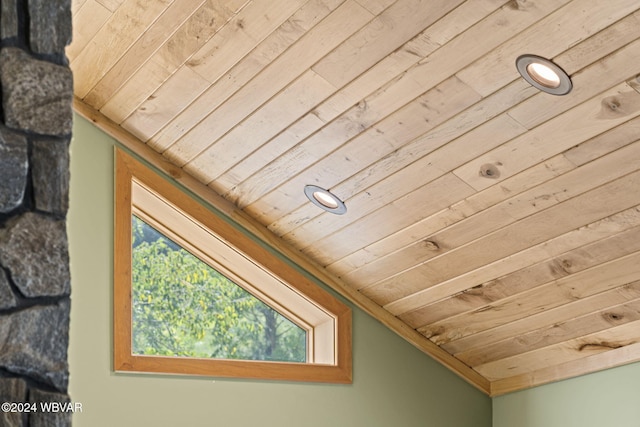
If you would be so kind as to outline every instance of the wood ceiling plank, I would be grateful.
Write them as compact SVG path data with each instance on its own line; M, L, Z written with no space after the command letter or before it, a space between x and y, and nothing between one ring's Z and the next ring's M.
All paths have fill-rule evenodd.
M308 202L301 196L303 187L310 182L316 182L326 188L373 163L380 156L384 156L415 137L465 108L480 98L454 78L446 81L398 110L402 103L390 92L382 91L375 96L358 105L357 109L326 127L282 158L283 160L290 155L294 155L298 158L281 176L281 185L245 208L252 213L266 224L273 224L277 218ZM357 219L355 210L347 219ZM383 120L372 126L382 116ZM390 111L394 113L385 118ZM337 130L339 135L332 136Z
M387 178L366 189L366 192L360 193L347 201L349 209L355 209L359 213L366 214L382 206L392 200L395 195L409 191L424 182L429 182L452 170L467 159L475 157L474 151L478 146L477 141L488 141L493 145L498 145L525 131L522 127L506 116L501 116L485 125L477 128L458 139L453 143L446 145L447 149L436 150L432 155L426 156L405 167L390 166L390 170L398 170ZM432 254L439 252L433 245L428 244L424 245L421 239L417 252L412 254L408 252L398 251L388 258L378 252L376 262L367 264L356 271L345 272L343 277L350 282L360 283L360 278L364 278L368 282L374 282L378 280L373 277L383 264L389 266L398 261L394 255L403 252L402 262L407 262L409 258L415 258L426 252ZM305 223L290 234L295 236L298 231L318 226L321 230L336 230L336 219L332 216L324 215L311 222ZM332 257L326 259L327 264L332 264L341 257L342 253L331 253ZM305 234L305 241L315 241L313 235ZM398 188L402 189L399 193Z
M415 188L423 183L427 183L449 172L459 165L476 156L474 152L480 146L477 141L489 141L488 143L496 146L522 133L524 129L509 117L503 115L494 120L490 121L484 126L479 127L450 143L446 147L451 149L438 149L414 162L405 166L403 161L400 165L389 162L389 171L396 171L392 173L387 172L387 176L348 200L349 207L364 215L382 206L392 199L392 194L399 196ZM335 217L326 215L313 221L312 225L307 223L293 230L289 235L295 236L298 231L302 230L308 226L326 229L335 229L334 223ZM315 236L305 233L305 240L317 239L323 235ZM430 145L423 144L424 151L429 151Z
M538 244L570 231L634 206L640 204L640 193L636 195L632 189L636 180L640 180L640 172L635 172L592 190L511 224L460 247L452 249L413 268L368 288L366 292L382 305L435 286L440 288L439 293L444 292L443 298L468 288L456 289L449 284L444 285L440 283ZM629 197L619 197L629 192Z
M598 79L604 86L610 83L619 81L619 75L615 72L608 72L608 73L601 74L607 78ZM284 217L289 221L289 226L294 225L299 225L303 219L309 215L308 211L306 210L302 214L294 217L288 216ZM635 52L638 48L640 44L636 45L634 44L628 49L634 52L629 52L626 48L619 52L621 54L615 56L619 58L624 58L627 54ZM323 172L331 175L336 178L336 179L340 177L340 173L338 171L325 168L324 167ZM619 67L615 66L615 60L614 62L613 70L619 70L622 68L622 75L626 76L630 72L623 67ZM271 229L280 234L281 230L279 228L280 224L276 223L277 224L272 224ZM544 110L540 102L534 103L533 104L535 110ZM580 101L580 98L573 98L566 105L571 105ZM312 242L314 240L310 240L309 236L305 236L304 240L308 242ZM534 99L542 100L542 102L546 104L546 99L538 98L534 97ZM603 71L598 67L594 67L599 74ZM337 164L337 169L344 170L341 164ZM361 156L349 155L349 158L359 157ZM243 188L238 188L237 191L242 192ZM599 88L592 87L591 90L595 90ZM326 185L329 187L336 188L332 185ZM544 120L543 117L540 121ZM327 229L332 229L330 228L324 228ZM528 105L530 104L524 103Z
M426 28L460 4L463 0L442 0L432 1L427 4L419 0L399 0L385 10L377 17L313 66L313 70L337 87L342 87L354 78L364 72L376 63L421 32Z
M570 49L553 58L563 65L563 69L570 75L572 75L586 66L600 60L620 48L638 38L638 33L637 29L640 24L640 10L612 24L577 44L570 47Z
M336 250L349 251L351 247L360 245L364 242L372 241L389 234L398 228L402 228L431 212L437 211L450 204L458 198L471 194L472 190L451 174L447 174L386 205L372 213L349 225L350 239L339 238L345 230L336 230L331 239L324 239L301 251L313 258L318 257L321 264L323 252L317 248L334 244Z
M498 396L509 392L552 382L619 366L640 360L640 344L634 344L565 363L548 367L529 373L518 375L491 382L491 396Z
M74 93L81 99L85 97L102 78L118 61L144 32L165 10L174 0L161 0L150 2L143 0L131 0L124 3L113 14L92 39L86 47L70 65L74 75Z
M577 166L579 166L591 161L607 153L625 146L637 140L640 133L640 117L636 118L616 127L609 131L596 136L564 152L563 155L570 161Z
M303 171L301 175L282 185L277 191L276 197L283 192L289 194L296 188L301 188L305 182L319 182L326 187L335 189L334 184L353 175L354 171L365 169L379 158L387 155L430 128L447 119L478 99L477 95L454 78L444 82L436 88L403 107L341 146L324 158ZM428 175L421 179L405 175L400 191L384 194L374 194L373 189L368 195L368 203L360 204L349 202L353 213L340 222L343 226L345 221L355 221L360 217L409 192L430 181ZM325 232L318 230L312 231L315 227L302 226L283 236L284 240L296 240L303 241L309 246L332 233L335 229L332 223ZM288 225L290 221L297 222L296 211L301 201L293 199L290 203L283 203L283 212L292 211L285 219L271 223L269 229L281 235L280 225ZM382 96L366 104L361 116L351 125L364 124L369 111L395 106L392 102L385 102L386 97ZM322 216L329 222L336 220L335 216ZM441 172L430 177L434 179L445 173ZM348 196L338 192L344 198ZM316 210L316 215L322 212ZM317 220L312 223L318 225Z
M430 132L423 137L393 154L393 162L400 162L405 155L402 151L406 149L412 158L422 156L426 147L430 148L438 138L444 139L472 128L474 123L481 123L507 108L499 108L503 106L509 107L518 103L518 98L524 101L532 92L523 91L518 89L520 85L527 85L523 80L518 80L479 102L469 109ZM616 30L608 28L604 31L605 35L597 34L560 55L560 59L566 57L569 71L580 69L599 57L592 54L576 56L573 52L598 52L599 56L613 52L636 36L636 31L633 35L628 34L638 17L632 15L615 24ZM362 173L362 177L357 177L333 187L338 193L351 197L356 190L350 186L350 182L356 182L364 187L364 182L376 182L376 175L382 177L388 174L387 161L383 160ZM603 83L605 79L609 84L618 83L628 72L628 70L621 73L604 73L597 76L598 83ZM344 263L351 263L360 255L369 260L377 253L368 248L344 261ZM539 112L549 110L547 101L543 99L544 107L540 102L534 103ZM573 97L570 103L565 104L565 108L585 99L583 90L582 99ZM310 217L308 213L299 212L299 218ZM349 271L338 264L335 271ZM431 159L431 164L440 164L441 159ZM547 119L538 117L538 124ZM307 211L311 207L304 206L300 209ZM376 173L376 165L381 169L380 173ZM292 221L297 227L301 221ZM625 52L636 55L624 48ZM626 33L620 35L621 30ZM587 85L592 89L594 85ZM417 147L417 151L410 148ZM624 57L616 55L619 59ZM436 153L443 151L439 149ZM422 142L423 138L427 143Z
M504 199L507 195L519 193L535 186L539 182L561 174L576 167L561 155L557 155L549 160L534 166L502 182L500 187L491 187L456 203L392 235L372 244L368 245L327 267L332 271L346 273L353 270L359 269L380 257L399 251L419 241L425 240L428 236L462 219L476 211L490 206Z
M456 354L455 356L470 366L476 366L539 349L573 339L599 332L612 327L640 320L640 295L639 298L614 306L604 307L594 312L573 319L547 326L513 338L481 348L476 348L469 351Z
M255 0L228 0L228 5L234 13L238 13L241 9L249 4Z
M640 114L640 94L632 90L627 84L623 83L594 97L574 108L546 122L525 134L479 157L455 170L454 173L478 190L495 185L513 174L582 142L587 139L604 132L635 117ZM488 167L492 169L491 176L482 171ZM548 135L555 135L551 144ZM513 149L517 145L519 149Z
M232 21L207 43L189 60L188 64L193 70L212 83L214 83L226 73L258 44L265 39L292 16L301 7L305 4L308 0L255 0L244 8Z
M408 68L418 62L424 56L436 49L483 17L480 13L485 10L489 13L502 4L504 0L467 1L408 42L404 46L386 57L323 102L299 120L304 124L305 133L301 133L302 126L296 122L294 131L296 139L286 143L277 138L262 147L216 179L220 188L232 188L232 191L225 195L228 199L237 200L239 191L234 187L260 170L265 164L275 159L304 139L369 95L382 84L393 80ZM317 126L307 126L314 121Z
M612 23L636 11L640 6L636 0L574 0L542 20L511 39L464 70L457 74L461 79L466 82L482 95L487 95L519 77L517 71L513 65L515 58L521 54L531 52L551 59L574 45L607 27ZM523 46L528 50L523 53ZM539 35L545 33L545 38Z
M513 0L467 0L452 10L432 24L424 31L415 38L407 43L406 50L418 52L424 57L436 50L431 47L434 43L438 49L465 31L469 28L490 15L502 9L509 8L515 11L519 8L514 6ZM424 46L428 46L428 51L424 51Z
M264 70L238 91L221 106L201 121L197 127L193 128L165 151L164 155L178 165L183 166L238 123L245 117L284 88L314 63L373 18L371 14L351 0L344 3L308 32L296 43L276 59Z
M453 117L431 129L427 129L425 133L389 155L384 157L367 169L356 174L353 179L340 183L340 187L348 194L354 195L387 176L392 167L399 169L408 165L418 159L429 155L436 150L459 137L496 117L513 105L518 103L535 93L530 86L522 82L518 82L489 97L480 100Z
M144 99L149 96L148 89L149 86L158 87L162 85L171 75L164 67L158 64L153 59L145 63L144 69L144 73L137 73L124 84L123 88L119 91L102 107L101 112L115 122L119 124L127 117L128 112L136 108L140 99Z
M448 249L457 248L507 225L546 209L634 171L640 163L640 142L637 142L560 176L481 211L470 213L463 219L429 236L424 240L386 257L382 257L353 273L342 276L348 281L353 281L364 286L373 284L412 267L412 266L442 254ZM425 241L438 248L439 250L425 250ZM422 258L415 255L424 253Z
M405 45L403 50L425 57L420 63L432 62L435 58L429 58L430 54L444 46L444 51L435 53L438 59L442 60L441 64L451 64L454 57L458 57L466 62L470 49L458 49L472 40L474 45L474 54L488 51L531 23L548 12L549 5L545 1L539 2L539 8L522 8L518 7L519 2L485 0L487 1L468 1L451 11ZM440 67L437 77L426 82L417 78L426 88L430 88L451 75ZM423 75L425 74L412 69L412 74ZM467 64L473 61L477 56L473 56L468 60ZM521 13L526 9L526 13ZM456 54L452 55L454 50Z
M385 9L397 1L398 0L356 0L361 6L365 8L370 12L375 15L379 14Z
M266 168L256 173L251 179L240 184L234 191L231 197L240 207L245 208L258 201L263 196L270 193L281 184L292 178L312 165L325 156L351 140L366 129L370 129L373 124L404 106L406 97L414 98L421 88L413 80L409 80L404 84L403 97L399 99L393 91L382 89L370 97L362 101L295 147L282 155ZM304 202L298 196L304 184L294 183L289 186L298 186L293 191L292 197L284 203L284 199L278 202L283 213L287 212ZM412 114L419 114L419 117L431 114L425 106L417 106L419 100L410 106ZM262 216L268 216L273 210L273 205L269 206L270 201L265 201L266 210L262 211ZM431 92L422 96L442 99L442 95L435 92ZM265 218L264 223L274 222ZM465 102L459 96L457 102ZM466 93L463 86L459 88ZM321 185L330 186L326 182ZM256 206L247 208L251 210ZM269 176L269 180L264 179Z
M125 85L128 80L147 72L146 62L150 59L154 60L158 66L163 63L156 58L162 58L167 50L162 48L169 44L175 44L182 47L187 47L181 38L191 36L184 28L195 29L198 33L205 25L218 29L233 13L225 7L224 2L216 0L187 0L171 4L167 9L131 47L84 98L85 102L97 109L101 109L112 97L117 96L119 91L126 90ZM117 122L121 122L123 117L128 117L130 110L115 117L109 116ZM127 103L136 106L142 101L137 97ZM177 67L167 67L167 74L173 73ZM201 37L207 38L207 31L202 31ZM193 53L184 51L182 55L187 56ZM148 88L146 92L152 93L153 89ZM138 79L144 83L143 77ZM145 91L138 90L139 94Z
M439 230L504 200L508 197L521 193L555 177L567 172L575 167L585 163L637 140L637 136L640 132L640 118L636 118L613 129L599 135L565 152L574 161L570 163L564 155L559 155L505 180L498 186L490 187L456 204L397 233L393 236L365 247L357 253L327 267L330 271L339 268L336 272L343 275L389 253L397 252L416 242L421 241ZM440 292L438 288L431 288L419 293L412 301L402 300L390 304L386 307L396 315L449 296ZM479 271L473 274L467 274L450 283L456 289L453 293L463 291L500 275L506 274L504 261L499 271L492 277L489 273ZM510 262L515 260L511 257Z
M420 328L419 331L436 343L440 345L511 322L528 317L537 313L567 304L573 301L583 298L640 280L640 270L636 267L640 257L639 251L635 253L592 267L539 286L535 288L493 303L467 314L453 316ZM530 323L530 330L539 327Z
M95 0L85 0L79 10L72 12L72 22L74 30L73 35L73 39L70 45L66 47L65 54L72 63L75 59L107 21L113 13Z
M154 56L154 60L172 72L185 65L188 60L216 35L222 29L226 27L230 20L236 17L238 12L237 3L232 0L206 0L198 10L175 31L158 50Z
M640 295L640 280L584 298L517 320L443 344L442 348L453 354L457 354L490 345L528 333L535 329L569 321L578 317L590 314L602 307L610 307L637 299Z
M122 127L130 132L142 141L149 139L158 129L160 123L164 123L171 119L175 114L183 109L209 87L209 82L187 67L182 66L176 72L160 85L160 87L139 106L134 113L121 123Z
M312 0L307 3L235 65L232 69L219 79L187 108L177 112L171 119L166 122L158 124L154 134L148 137L149 145L159 152L163 152L190 128L194 126L210 112L220 106L223 102L254 77L270 63L300 38L308 30L319 22L336 8L340 3L333 0Z
M122 4L125 0L98 0L102 5L112 12L115 12Z
M306 219L313 218L307 209L303 212L300 212L297 216L291 217L286 217L290 224L296 225L296 226ZM238 193L246 194L246 187L253 187L247 183L239 187L234 190ZM335 184L336 179L325 186L333 188L337 191L340 186ZM273 224L271 227L272 229L280 234L278 230L279 224ZM291 194L292 189L289 188L289 191L285 190L282 190L282 193ZM351 196L350 192L342 192L346 197ZM265 206L269 203L273 203L275 201L271 200L270 202L265 202ZM335 177L337 175L334 173L330 174ZM369 175L370 170L367 170L367 175ZM349 156L350 159L356 156ZM264 212L264 208L259 210ZM321 179L316 176L315 179ZM618 84L618 81L614 82ZM241 206L245 206L242 203ZM305 172L308 173L309 171Z
M451 149L445 146L450 140L455 147L458 138L466 139L465 133L472 131L479 136L487 129L482 127L482 123L486 121L492 122L487 127L492 128L495 123L491 119L510 106L534 93L529 85L523 82L517 82L492 96L484 99L454 117L439 125L422 136L380 160L370 167L356 174L348 180L341 183L334 188L341 190L341 194L356 194L360 191L366 191L370 185L374 185L379 181L385 179L392 167L402 168L406 167L417 159L423 162L432 163L432 167L439 164L444 154ZM366 247L337 261L330 267L336 271L348 271L360 267L374 259L380 254L394 251L414 242L422 236L431 233L420 231L422 221L406 230L402 230L388 239L384 239ZM425 156L435 156L430 162ZM430 231L432 232L444 225L440 225ZM442 224L447 223L446 219ZM473 129L480 126L477 130Z
M308 70L276 96L266 103L246 119L218 140L210 147L184 166L184 170L203 182L210 182L257 149L266 141L280 133L286 125L294 122L321 101L337 89L313 71ZM218 181L211 183L212 188L222 195L231 188L222 186ZM222 157L220 153L227 154Z
M566 252L640 225L640 208L634 207L611 216L563 234L504 258L498 260L442 282L437 285L388 303L385 308L392 313L399 314L406 313L448 298L473 287L553 257L557 257ZM377 288L372 286L372 290L364 289L360 291L366 295ZM385 294L383 291L376 291Z
M237 192L237 185L249 176L258 171L268 167L270 161L276 158L280 155L293 147L306 137L327 123L314 114L307 114L260 148L244 158L240 163L229 170L219 177L216 181L220 187L232 188L223 195L229 200L235 200L237 196L233 195Z
M324 120L329 121L334 119L356 103L375 92L378 88L393 81L415 64L478 22L484 19L504 4L506 0L467 0L398 48L344 86L342 90L314 109L314 113Z
M513 2L508 3L489 16L450 41L442 48L435 51L410 70L411 77L427 87L431 87L440 81L462 70L525 29L559 8L570 0L538 0L529 7L523 8L515 7Z
M188 0L184 2L175 2L169 5L153 24L136 40L122 57L106 73L84 98L84 102L100 110L107 102L127 81L130 77L140 69L144 72L144 65L165 42L167 35L173 34L202 4L205 0ZM118 123L122 120L114 120Z
M461 221L429 237L437 242L443 242L445 247L455 248L463 245L501 227L536 213L581 194L595 187L602 185L636 170L637 166L640 161L640 143L634 143L621 149L576 169L570 171L539 186L506 200Z
M137 113L144 115L144 102L150 99L160 86L172 86L167 81L177 70L184 67L184 63L222 28L226 28L228 21L232 14L229 8L218 0L210 0L205 3L180 26L175 32L157 51L151 59L135 72L128 82L109 100L101 110L113 120L119 123L123 121L128 117ZM169 115L177 105L189 104L193 95L191 91L180 93L177 88L169 87L165 90L172 92L179 97L172 101L164 114ZM145 75L158 66L165 68L165 79L161 81L152 79L144 79ZM201 86L202 77L190 73L193 83L185 82L181 83L187 85L192 84L194 88ZM134 86L129 82L136 80ZM151 135L142 135L148 139ZM178 82L174 79L170 82ZM198 33L198 37L193 36Z
M71 7L72 15L76 14L86 2L88 0L72 0L71 3ZM78 30L78 27L73 26L74 30Z
M627 58L640 56L640 39L638 39L571 76L574 88L568 96L554 98L554 102L550 103L548 94L540 93L509 110L508 114L528 129L532 129L544 122L566 111L579 103L587 100L595 94L608 89L611 83L623 82L638 72L638 66Z
M453 10L367 70L350 82L339 92L314 109L314 113L326 121L333 120L356 103L370 95L379 88L399 78L399 76L421 60L478 22L484 19L503 4L504 0L468 0Z
M384 58L362 74L350 82L313 109L310 113L316 115L325 122L330 122L345 113L357 104L381 91L381 88L388 87L395 82L402 79L402 75L406 70L419 61L422 57L412 52L408 52L403 46Z
M614 327L582 337L577 338L519 355L513 356L500 360L475 367L473 368L484 376L492 381L532 372L542 369L550 365L555 365L570 362L596 354L610 351L619 348L636 344L640 342L640 321L636 321Z
M410 66L414 65L424 56L432 52L500 6L506 2L493 0L473 0L464 3L385 58L330 97L301 119L306 122L315 121L319 126L306 128L307 134L296 133L296 142L299 142L321 128L325 123L335 119L366 97L375 93L378 87L398 79ZM234 202L252 188L254 184L246 183L236 186L261 170L265 164L275 159L293 147L294 143L282 144L277 139L252 155L254 159L248 158L225 174L216 179L222 188L233 188L226 196ZM271 176L269 182L274 181L275 177ZM254 157L261 159L258 163ZM315 120L320 117L321 121Z
M636 227L579 247L483 283L432 304L420 308L416 310L398 315L401 319L414 328L418 328L444 319L448 317L465 313L478 309L488 304L533 288L539 285L591 267L603 262L609 261L619 256L623 256L640 249L640 227Z

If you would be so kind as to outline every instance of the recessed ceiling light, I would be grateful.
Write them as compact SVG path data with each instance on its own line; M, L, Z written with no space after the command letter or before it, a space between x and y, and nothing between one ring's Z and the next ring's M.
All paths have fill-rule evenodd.
M310 201L317 206L329 212L340 215L346 213L346 207L343 201L327 190L314 185L307 185L304 189L305 194Z
M516 61L516 66L519 72L526 81L538 89L547 93L555 95L564 95L570 92L572 88L572 83L569 77L564 70L550 60L539 56L526 54L519 56Z

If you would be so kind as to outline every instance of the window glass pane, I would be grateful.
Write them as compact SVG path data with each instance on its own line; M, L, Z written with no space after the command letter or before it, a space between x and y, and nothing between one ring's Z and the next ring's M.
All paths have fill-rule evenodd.
M166 237L134 215L132 221L132 327L133 353L141 355L157 355L232 359L306 362L306 331L271 308L223 275Z

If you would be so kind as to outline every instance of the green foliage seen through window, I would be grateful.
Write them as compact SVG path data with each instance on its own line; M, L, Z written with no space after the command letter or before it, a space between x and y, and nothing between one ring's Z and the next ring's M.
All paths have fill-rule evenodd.
M232 359L306 362L306 332L239 286L135 216L132 219L133 248L132 253L133 354Z

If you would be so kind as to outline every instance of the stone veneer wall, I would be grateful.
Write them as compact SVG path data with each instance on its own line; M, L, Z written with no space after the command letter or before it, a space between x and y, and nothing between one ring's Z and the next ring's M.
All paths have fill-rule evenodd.
M67 426L71 424L71 413L42 412L40 402L69 402L67 353L69 326L70 289L69 259L65 220L68 206L69 160L69 147L72 124L72 76L63 50L71 39L71 0L0 0L0 89L2 98L0 132L0 402L36 403L34 413L0 412L0 426Z

